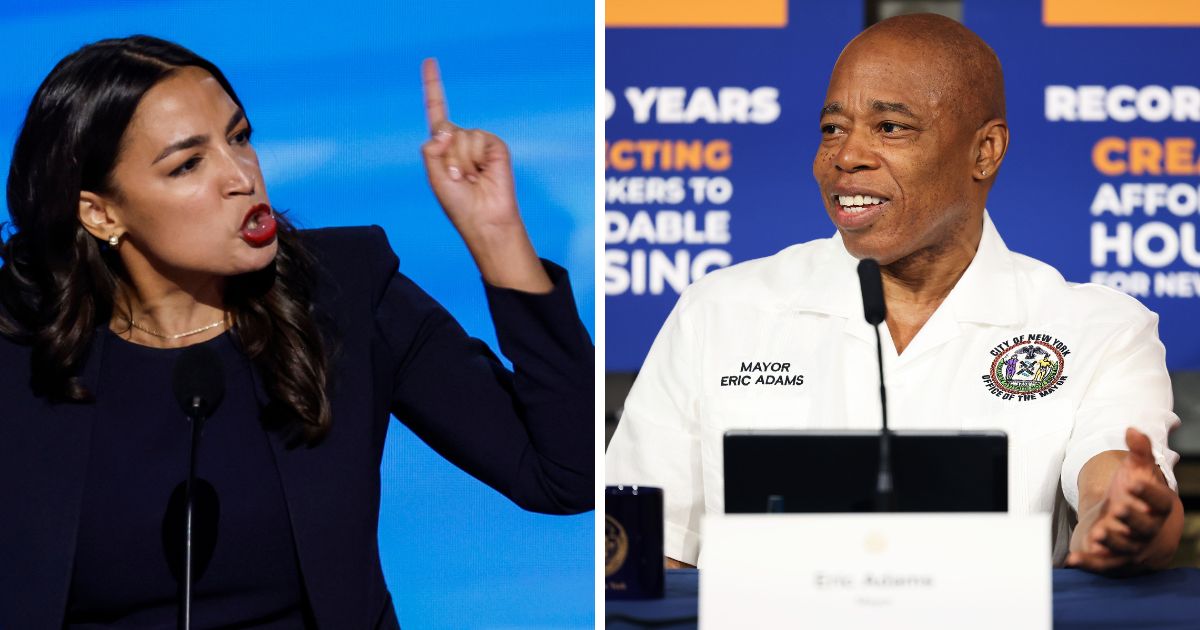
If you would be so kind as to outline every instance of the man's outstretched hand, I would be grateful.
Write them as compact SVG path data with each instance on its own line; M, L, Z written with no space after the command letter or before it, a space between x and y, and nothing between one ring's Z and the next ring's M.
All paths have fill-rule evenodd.
M1148 437L1132 428L1126 430L1127 453L1112 451L1102 453L1089 461L1080 474L1080 520L1072 535L1066 565L1100 573L1117 574L1131 574L1165 567L1177 548L1182 530L1182 505L1177 494L1168 487L1155 462ZM1088 493L1087 486L1104 487L1096 484L1107 475L1109 479L1106 491Z

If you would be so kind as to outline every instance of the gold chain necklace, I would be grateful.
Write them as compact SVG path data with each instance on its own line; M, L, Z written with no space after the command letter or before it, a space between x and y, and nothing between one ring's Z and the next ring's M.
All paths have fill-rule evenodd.
M172 335L166 335L138 324L133 319L122 314L117 314L117 317L128 322L130 326L158 338L171 341L198 334L212 329L218 326L225 324L227 317L223 316L221 320L212 323L190 331Z

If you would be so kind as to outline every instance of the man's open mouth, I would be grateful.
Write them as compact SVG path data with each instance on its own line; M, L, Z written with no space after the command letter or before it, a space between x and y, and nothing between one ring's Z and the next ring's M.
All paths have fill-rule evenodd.
M865 211L886 201L888 199L869 195L839 195L835 194L833 197L843 211L853 214Z

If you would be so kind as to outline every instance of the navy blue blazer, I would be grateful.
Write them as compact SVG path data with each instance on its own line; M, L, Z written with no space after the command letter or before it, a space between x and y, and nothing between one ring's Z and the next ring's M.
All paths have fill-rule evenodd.
M293 533L305 590L319 629L399 628L380 564L376 538L380 492L379 467L390 415L394 414L440 454L524 508L546 513L576 513L594 508L594 349L576 310L565 271L547 262L555 288L548 296L485 287L501 350L513 362L515 374L507 371L483 342L470 338L442 307L403 275L381 227L304 230L301 238L320 264L314 306L332 319L340 349L333 359L332 429L316 448L288 448L284 435L270 435ZM30 349L0 336L0 588L0 630L58 630L64 622L84 488L93 404L53 404L30 393ZM105 393L95 389L107 335L97 334L80 377L99 399ZM255 377L260 404L268 402L260 377Z

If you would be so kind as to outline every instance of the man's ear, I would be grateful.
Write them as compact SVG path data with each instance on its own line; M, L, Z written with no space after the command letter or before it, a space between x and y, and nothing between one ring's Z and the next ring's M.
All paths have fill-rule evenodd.
M115 209L107 199L90 191L81 191L79 202L78 217L80 222L87 231L95 237L103 241L107 241L114 235L119 236L123 235L125 230L116 214Z
M973 176L976 181L984 181L994 178L1005 156L1009 141L1009 132L1006 121L1002 119L993 119L984 124L977 133L977 149L974 167Z

